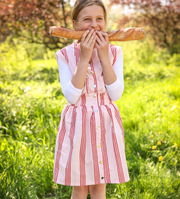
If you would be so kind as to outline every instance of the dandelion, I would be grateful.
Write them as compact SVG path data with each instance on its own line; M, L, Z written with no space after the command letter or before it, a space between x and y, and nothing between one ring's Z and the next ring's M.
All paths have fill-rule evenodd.
M174 143L174 145L177 149L178 147L177 143Z
M161 142L163 142L163 139L161 139Z
M133 116L131 119L132 120L134 120Z
M152 146L152 149L155 150L156 148L156 146Z
M131 77L126 77L126 80L129 80L130 78Z
M151 138L155 137L153 136L155 135L150 135Z
M150 120L146 120L147 123L151 121Z
M22 148L25 152L27 148L27 147L23 145Z
M159 159L159 161L162 161L163 160L163 156L160 156Z
M161 142L159 140L157 144L160 145L161 145Z
M59 187L55 184L53 184L52 187L52 189L57 189Z
M163 133L164 132L160 131L158 133L159 135Z

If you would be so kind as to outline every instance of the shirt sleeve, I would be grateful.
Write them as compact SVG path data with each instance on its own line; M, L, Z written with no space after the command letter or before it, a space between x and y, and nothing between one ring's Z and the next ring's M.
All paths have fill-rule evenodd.
M67 64L65 63L58 57L57 59L58 63L59 73L60 80L62 91L67 101L72 104L75 104L78 100L81 94L83 89L81 89L75 88L71 81L72 75L72 74Z
M116 101L120 99L122 95L124 89L124 85L123 68L123 56L122 49L120 53L121 54L119 54L115 63L113 67L114 70L116 74L117 78L115 82L109 85L107 85L105 84L107 91L109 95L112 100L112 101Z

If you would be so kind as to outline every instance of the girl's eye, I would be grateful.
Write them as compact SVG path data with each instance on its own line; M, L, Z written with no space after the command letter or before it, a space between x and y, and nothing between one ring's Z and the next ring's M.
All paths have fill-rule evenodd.
M98 20L102 20L102 18L98 18Z
M88 19L89 21L89 18L85 18L87 19L83 19L87 21Z

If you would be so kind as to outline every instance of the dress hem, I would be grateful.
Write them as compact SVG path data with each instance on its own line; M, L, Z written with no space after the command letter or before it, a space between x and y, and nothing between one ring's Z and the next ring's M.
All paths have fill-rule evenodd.
M76 184L64 184L64 182L56 181L58 182L52 181L55 183L60 184L66 186L86 186L90 185L103 184L120 184L125 183L131 180L129 179L127 179L123 182L109 182L97 183L93 183L93 182L82 185Z

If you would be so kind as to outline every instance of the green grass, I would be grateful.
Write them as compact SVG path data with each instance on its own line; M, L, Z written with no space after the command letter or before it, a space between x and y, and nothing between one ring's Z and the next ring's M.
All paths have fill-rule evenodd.
M35 46L15 40L15 47L8 42L1 44L0 49L0 198L11 199L63 198L66 199L70 198L72 188L68 186L58 185L53 182L53 168L55 141L62 110L66 102L60 87L58 69L54 52L44 50L41 55L41 47ZM156 199L176 199L180 198L180 155L179 151L180 139L180 55L176 54L172 58L165 49L157 49L146 40L144 41L119 43L123 47L124 65L124 76L125 88L121 99L116 102L119 108L123 123L125 138L126 155L130 177L130 181L123 184L107 184L107 198L115 199L119 198L128 199ZM162 155L162 161L158 160Z

